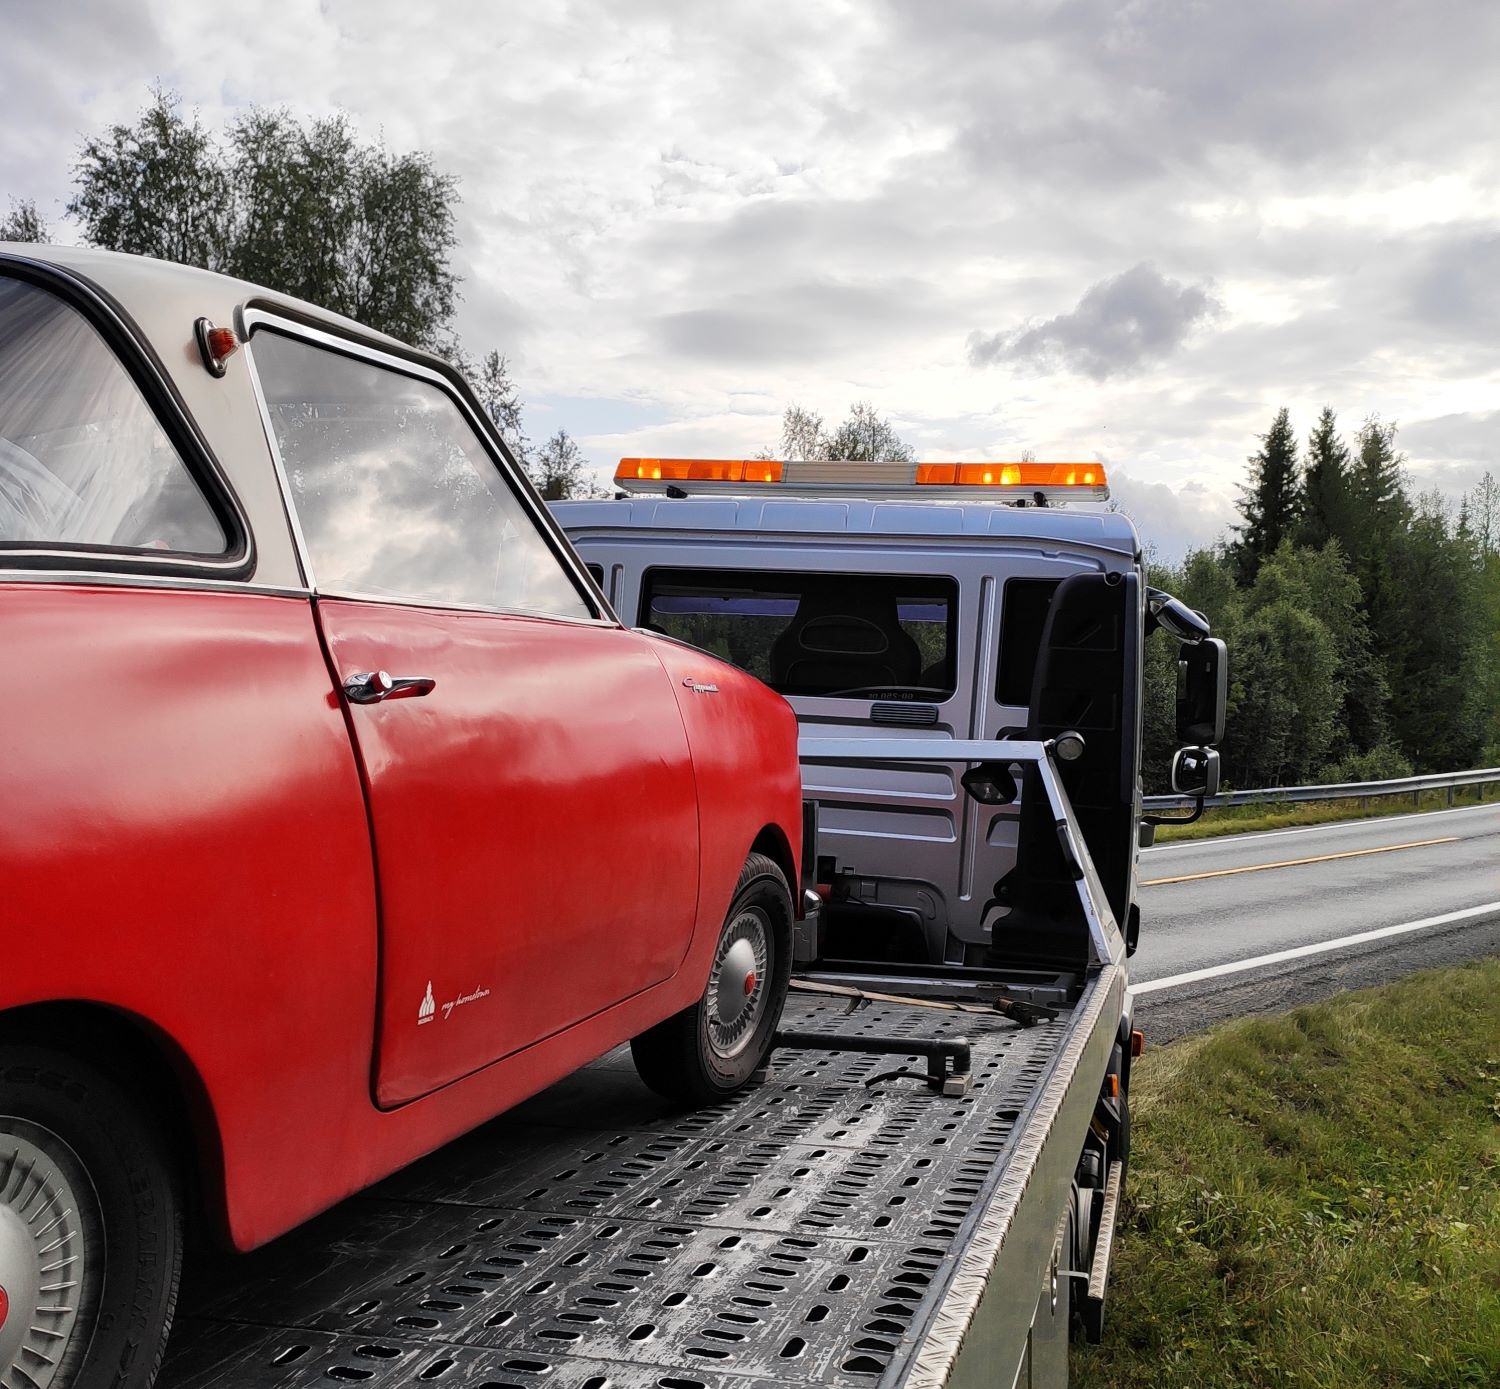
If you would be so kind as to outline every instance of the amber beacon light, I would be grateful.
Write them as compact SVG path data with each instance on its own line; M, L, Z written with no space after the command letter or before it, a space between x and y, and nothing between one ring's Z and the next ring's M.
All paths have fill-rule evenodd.
M1104 501L1109 495L1105 468L1100 462L927 462L816 460L621 458L614 483L626 493L754 494L763 490L781 495L828 496L846 495L873 498L912 497L955 500L978 499L986 495L1014 504Z
M681 482L685 481L758 484L778 483L782 480L784 465L778 460L674 459L651 458L623 458L615 474L616 483L639 482Z
M1100 463L1041 463L1027 462L968 463L918 463L915 481L918 485L977 487L993 486L1044 489L1067 487L1099 487L1107 485L1105 470Z

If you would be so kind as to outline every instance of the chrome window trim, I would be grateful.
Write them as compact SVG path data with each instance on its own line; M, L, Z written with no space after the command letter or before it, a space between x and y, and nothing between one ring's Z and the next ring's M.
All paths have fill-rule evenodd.
M291 492L283 458L279 447L259 376L248 324L242 345L248 373L287 520L302 581L310 591L316 592L316 582L305 538Z
M620 623L562 529L502 448L497 448L492 424L476 413L443 372L350 337L346 337L252 305L241 310L244 344L257 400L305 581L316 595L444 610L501 614L590 626L621 627ZM512 609L489 605L474 605L394 595L373 595L320 587L316 579L253 356L253 336L260 327L435 385L459 410L501 476L595 616L579 618L527 609Z
M140 550L126 547L6 546L0 549L0 566L10 569L12 559L33 560L31 571L39 575L71 571L52 567L50 562L101 563L100 575L140 573L189 579L220 574L253 575L258 562L253 530L238 496L197 421L157 357L145 335L105 292L80 274L51 263L11 252L0 253L0 275L17 266L24 272L13 277L49 292L58 284L87 304L88 312L79 311L124 372L134 382L138 373L148 379L152 392L141 391L144 406L166 435L176 454L218 521L213 492L227 511L226 543L231 550L219 558L186 552ZM191 440L193 457L184 453L163 415L163 409L170 411L171 421ZM124 361L112 334L132 348L133 365ZM107 323L110 333L101 332L96 319Z
M578 626L594 627L603 625L613 627L623 625L610 622L606 623L597 618L582 618L527 609L522 609L411 597L400 595L372 593L352 589L324 588L316 590L315 596L325 599L389 606L411 607L468 614L513 617L540 621L565 623Z
M148 573L126 573L112 570L50 569L0 565L0 585L13 584L139 588L170 590L184 590L286 597L308 600L314 595L306 588L259 583L252 580L223 579Z

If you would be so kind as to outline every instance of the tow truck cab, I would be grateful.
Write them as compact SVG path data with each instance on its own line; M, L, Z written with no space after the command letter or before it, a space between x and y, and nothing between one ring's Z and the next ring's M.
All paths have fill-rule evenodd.
M1137 534L1128 518L1097 505L1107 494L1101 465L809 464L773 461L626 459L616 477L623 491L613 500L556 503L553 510L623 620L712 652L753 673L790 700L804 736L933 741L1027 739L1082 735L1059 759L1063 784L1115 919L1133 951L1138 931L1136 850L1150 834L1141 817L1142 647L1158 624L1194 641L1193 615L1147 586ZM825 904L800 947L803 959L860 959L919 966L976 966L1051 974L1085 968L1088 935L1077 915L1066 846L1030 772L980 798L951 762L882 761L875 750L865 765L833 765L803 753L804 795L817 809L816 848L806 860ZM1194 685L1222 680L1221 652L1211 652Z

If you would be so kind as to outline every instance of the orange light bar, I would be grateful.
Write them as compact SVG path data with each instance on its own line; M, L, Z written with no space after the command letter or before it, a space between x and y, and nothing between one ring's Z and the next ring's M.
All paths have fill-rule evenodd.
M915 482L920 485L955 486L1000 486L1030 488L1078 487L1103 487L1107 482L1104 466L1096 462L1079 463L996 462L992 463L924 463L917 466Z
M753 460L630 458L622 458L615 473L615 482L640 481L696 481L768 483L782 482L784 462L778 460Z

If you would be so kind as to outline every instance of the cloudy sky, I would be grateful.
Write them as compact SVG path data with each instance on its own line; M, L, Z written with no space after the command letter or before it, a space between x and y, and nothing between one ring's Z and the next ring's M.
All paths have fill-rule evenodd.
M421 147L461 180L461 333L471 353L495 347L512 357L534 439L565 426L603 469L623 454L740 456L774 443L782 405L794 399L836 420L854 399L870 399L925 458L1102 458L1142 532L1168 559L1222 532L1256 437L1285 404L1303 436L1325 402L1351 430L1371 412L1398 420L1414 484L1457 494L1500 463L1500 11L1494 0L1075 0L548 3L340 0L205 5L199 0L1 0L0 90L6 94L0 197L34 198L65 241L69 169L83 135L135 114L158 79L217 127L248 103L283 105L310 117L341 110L397 151Z

